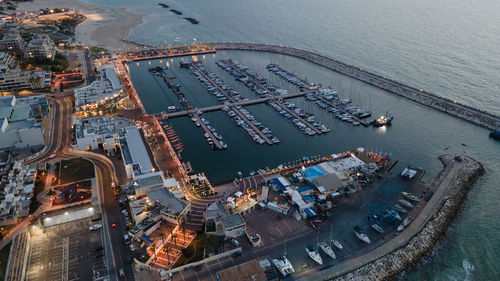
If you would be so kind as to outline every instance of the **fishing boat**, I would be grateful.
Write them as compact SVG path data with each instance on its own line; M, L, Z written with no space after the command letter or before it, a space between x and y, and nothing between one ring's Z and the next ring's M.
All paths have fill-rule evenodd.
M379 225L375 223L370 226L376 231L380 233L384 233L384 232L383 228Z
M363 233L360 227L356 225L354 228L354 232L357 237L362 241L369 244L371 243L371 241L367 235Z
M412 204L406 200L402 199L400 199L399 202L403 205L407 207L412 208L414 207L413 204Z
M274 265L283 276L285 277L295 272L293 267L290 262L285 255L281 255L276 258L277 259L272 259L272 262Z
M408 218L404 218L406 219L398 226L397 231L402 231L405 227L409 225L411 221L411 217L406 217Z
M404 208L397 204L395 204L394 207L397 211L403 213L407 213L408 211L404 209Z
M413 167L409 166L402 171L401 176L406 178L408 179L412 179L417 173L417 169Z
M324 252L333 259L336 259L336 256L333 250L327 243L323 242L322 241L319 245L319 246L323 251Z
M406 192L401 192L402 195L408 199L412 201L418 202L422 200L421 199L415 196L410 193Z
M309 256L312 259L319 264L322 265L323 263L322 259L320 255L315 248L311 244L307 244L305 248L306 252Z
M495 130L497 131L490 132L489 137L493 138L497 140L500 140L500 130Z
M386 115L382 116L379 118L372 121L372 125L375 127L390 126L394 117L391 115L387 113Z
M343 245L340 243L341 242L335 239L332 239L332 244L333 242L334 246L341 250L343 250Z

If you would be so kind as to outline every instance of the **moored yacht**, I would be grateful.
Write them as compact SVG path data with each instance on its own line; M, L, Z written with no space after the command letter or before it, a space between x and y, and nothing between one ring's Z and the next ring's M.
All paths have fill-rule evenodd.
M326 242L323 242L319 244L319 246L323 251L324 252L333 259L336 259L336 256L333 250Z
M285 255L281 255L276 258L277 259L272 259L272 262L274 265L283 276L285 277L295 272L293 267L290 262Z
M357 237L362 241L369 244L371 243L371 241L367 235L363 233L360 227L356 225L354 228L354 232Z
M310 257L316 262L321 265L323 264L323 263L322 259L320 255L317 251L313 246L314 245L308 244L305 248L306 252L309 256Z

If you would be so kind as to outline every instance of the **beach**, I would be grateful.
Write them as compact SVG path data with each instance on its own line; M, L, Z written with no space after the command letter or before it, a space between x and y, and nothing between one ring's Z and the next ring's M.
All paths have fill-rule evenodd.
M124 40L128 35L131 29L142 23L143 14L130 13L124 8L109 7L94 5L75 0L35 0L32 2L22 2L18 3L17 11L21 12L26 11L32 11L44 8L74 8L87 17L86 21L77 26L75 39L77 43L86 46L94 46L103 47L107 49L116 51L127 48L134 48L138 46L131 42Z

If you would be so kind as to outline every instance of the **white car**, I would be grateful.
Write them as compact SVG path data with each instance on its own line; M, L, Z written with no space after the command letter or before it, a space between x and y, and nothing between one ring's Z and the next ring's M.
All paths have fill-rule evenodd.
M49 158L51 158L51 159L55 157L57 155L54 153L50 155Z
M124 238L126 244L130 244L130 239L128 235L126 234L125 233Z
M96 230L101 228L103 226L100 224L96 224L89 227L90 232L91 231Z
M129 245L131 251L134 251L135 249L134 245L132 244Z
M237 248L239 245L239 243L236 239L232 238L231 241Z

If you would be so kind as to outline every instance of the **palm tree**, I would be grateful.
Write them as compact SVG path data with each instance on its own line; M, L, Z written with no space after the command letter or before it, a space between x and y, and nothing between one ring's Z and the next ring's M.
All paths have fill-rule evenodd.
M186 226L184 222L183 221L180 225L181 229L182 229L184 241L186 241L185 236L186 230Z
M177 247L176 241L177 237L177 236L178 235L174 234L171 236L171 242L172 240Z
M162 232L160 232L159 236L162 242L163 245L164 243L165 234Z
M169 256L169 253L168 242L163 249L163 250L167 255L167 259L170 264Z

